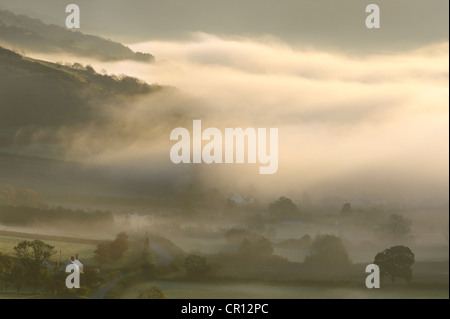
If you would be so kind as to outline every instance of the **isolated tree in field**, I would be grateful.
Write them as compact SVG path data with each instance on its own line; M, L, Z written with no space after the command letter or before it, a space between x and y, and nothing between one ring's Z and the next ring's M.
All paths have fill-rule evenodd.
M390 278L393 284L397 278L405 279L408 283L412 280L412 271L411 267L415 262L414 258L414 254L408 247L404 246L395 246L378 253L375 257L374 264L377 264L380 268L380 273L382 278Z
M206 258L201 256L195 255L190 255L185 258L184 265L185 268L188 276L193 277L198 277L207 275L210 272L211 268L209 264L207 263Z
M110 243L108 242L103 242L98 244L97 243L97 248L94 252L94 258L99 264L103 265L109 262L110 258Z
M377 230L380 235L394 242L398 241L411 239L412 237L411 233L412 233L411 229L412 221L409 219L397 214L392 214L387 221L380 223Z
M305 264L318 266L322 266L337 267L347 266L351 264L347 251L340 238L336 236L327 234L325 235L319 235L312 241L309 253L305 259Z
M128 235L124 232L120 232L122 233L117 234L116 239L110 243L110 257L112 261L116 261L122 258L125 253L128 249Z
M297 206L293 203L291 199L290 199L283 196L277 200L269 204L268 209L270 213L273 217L280 218L280 219L287 218L299 217L299 211Z
M5 255L0 252L0 291L3 292L5 288L7 288L8 285L10 281L10 278L14 263L13 264L13 259L9 256Z

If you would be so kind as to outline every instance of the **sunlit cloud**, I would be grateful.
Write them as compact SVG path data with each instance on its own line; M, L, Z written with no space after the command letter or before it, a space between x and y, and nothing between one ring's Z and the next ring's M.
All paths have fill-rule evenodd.
M256 184L264 187L299 191L329 182L334 184L354 182L354 191L381 189L380 178L384 177L386 186L407 190L432 185L445 190L448 179L448 41L408 52L381 55L353 56L311 49L299 51L271 37L256 39L237 37L223 38L209 34L197 33L188 41L153 41L131 45L132 50L150 52L158 58L155 64L146 64L126 61L114 63L93 63L96 70L105 69L110 73L132 75L151 83L175 86L178 90L175 96L149 96L126 104L126 113L115 107L104 109L111 115L111 129L115 124L119 132L129 126L132 140L126 142L118 138L113 148L97 147L87 160L95 162L122 164L136 160L143 165L148 162L147 157L158 158L152 165L169 165L169 131L182 123L192 130L192 119L201 119L205 126L222 127L279 127L279 171L275 176L265 177L258 176L256 166L196 167L206 179L214 173L216 183L234 184L238 175L243 179L238 184ZM72 151L77 151L96 140L101 144L108 133L84 131L85 137L72 144ZM173 114L183 115L181 120Z

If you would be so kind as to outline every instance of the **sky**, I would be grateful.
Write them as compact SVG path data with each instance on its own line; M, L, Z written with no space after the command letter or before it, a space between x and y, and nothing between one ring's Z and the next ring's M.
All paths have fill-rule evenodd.
M79 4L81 12L81 31L103 35L124 42L140 42L152 39L183 39L193 32L202 32L220 35L244 35L252 37L271 35L296 47L312 47L330 49L354 53L369 53L408 49L448 39L448 0L379 0L375 1L359 0L219 0L135 0L131 1L115 0L83 0L71 1L49 0L0 0L0 7L39 18L49 23L65 25L65 6L70 3ZM377 30L368 30L364 26L366 16L365 9L369 3L376 3L381 9L381 28Z
M89 128L72 135L71 151L85 156L92 163L130 167L140 175L153 167L190 179L193 175L210 186L225 185L230 188L243 189L250 187L277 194L300 194L305 191L331 196L358 196L365 193L373 197L420 198L439 198L448 202L448 90L449 49L448 36L448 1L376 1L381 10L381 30L370 30L364 27L366 1L256 1L178 0L156 1L133 1L133 6L123 1L80 1L82 30L119 38L134 50L152 53L156 58L156 64L146 64L128 61L109 63L51 55L35 56L49 60L90 64L97 70L105 69L108 73L133 75L148 82L177 87L179 93L145 97L126 106L104 107L114 124L104 132ZM258 175L258 166L191 166L175 167L169 161L170 142L168 137L173 125L168 119L174 112L183 113L188 119L202 119L205 127L279 127L279 166L277 174L265 176ZM35 1L25 8L25 1L0 0L0 6L31 12L49 21L54 21L64 6L62 1ZM122 128L134 137L133 143L117 140L111 141L112 132Z

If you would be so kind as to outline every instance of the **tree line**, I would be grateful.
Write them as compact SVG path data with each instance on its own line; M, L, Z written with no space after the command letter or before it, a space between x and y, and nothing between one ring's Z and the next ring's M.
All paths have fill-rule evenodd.
M30 226L38 224L49 224L57 222L62 222L67 223L69 227L71 224L82 225L88 227L95 227L99 225L105 227L114 225L114 218L112 212L98 211L90 213L83 210L74 210L60 207L52 208L37 208L22 206L23 207L6 206L2 205L0 208L0 224L19 226Z

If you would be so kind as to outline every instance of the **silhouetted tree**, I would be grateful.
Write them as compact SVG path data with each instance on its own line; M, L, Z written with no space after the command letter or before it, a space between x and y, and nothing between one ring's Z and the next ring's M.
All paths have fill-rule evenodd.
M401 278L409 282L412 280L412 271L411 267L415 262L414 258L414 254L408 247L404 246L394 246L379 253L375 256L374 264L377 264L380 268L380 273L382 278L390 278L393 284L397 278Z
M293 203L291 199L282 196L277 200L269 204L268 209L271 215L274 217L282 219L287 218L294 218L299 217L299 211L297 206Z
M305 259L305 264L320 266L327 266L334 267L347 266L351 264L347 251L342 242L341 238L334 235L325 234L327 235L319 235L315 238L311 244L310 252Z

